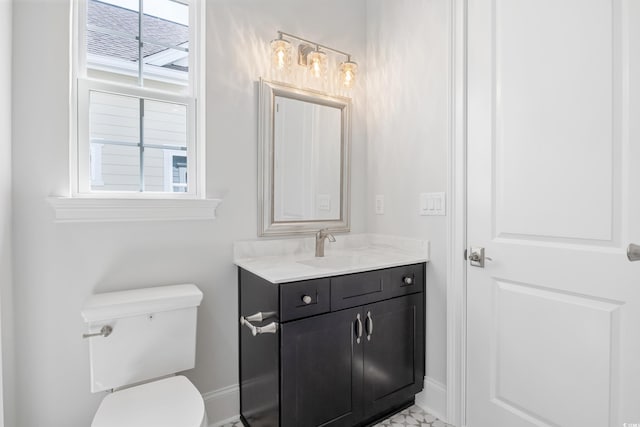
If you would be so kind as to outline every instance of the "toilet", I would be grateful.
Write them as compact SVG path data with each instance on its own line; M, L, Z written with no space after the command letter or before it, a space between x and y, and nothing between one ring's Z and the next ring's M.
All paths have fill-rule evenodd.
M93 419L92 427L207 427L207 419L202 396L193 384L185 377L176 373L193 368L195 363L197 309L203 297L202 293L193 283L97 294L90 296L81 311L82 316L88 327L88 333L83 336L89 340L90 352L91 392L112 391L102 401Z

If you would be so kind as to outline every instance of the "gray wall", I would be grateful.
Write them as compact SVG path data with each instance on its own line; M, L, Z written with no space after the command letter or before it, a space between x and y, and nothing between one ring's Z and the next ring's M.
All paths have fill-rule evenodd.
M12 2L8 0L0 0L0 50L5 58L0 64L0 236L0 325L2 336L0 343L0 405L0 425L10 426L14 425L12 414L13 398L13 366L12 291L11 220L12 216L11 181L11 91L11 82L12 22Z
M365 0L351 1L274 0L268 1L231 0L207 2L207 186L209 195L224 198L215 221L72 224L54 224L52 208L46 203L47 196L66 193L69 187L69 0L17 0L14 5L13 47L14 51L13 143L14 218L14 262L17 399L18 426L86 427L89 423L103 394L89 393L88 345L80 337L85 330L79 312L86 297L92 293L154 285L193 282L205 292L199 315L197 367L187 374L203 394L237 384L237 315L236 271L232 263L232 244L234 240L256 238L257 225L257 104L256 79L268 73L268 42L275 37L277 28L353 52L355 60L365 60ZM365 232L365 112L362 92L356 92L353 134L353 232Z
M448 117L447 112L448 74L448 15L447 2L443 0L368 0L367 5L367 129L368 133L367 192L366 210L368 231L380 233L423 238L431 241L431 261L427 266L427 339L426 370L428 381L427 391L437 392L435 396L424 397L432 410L442 413L443 389L446 385L446 216L418 216L419 194L423 192L445 192L447 187L447 157ZM385 215L376 215L374 210L376 194L385 195Z

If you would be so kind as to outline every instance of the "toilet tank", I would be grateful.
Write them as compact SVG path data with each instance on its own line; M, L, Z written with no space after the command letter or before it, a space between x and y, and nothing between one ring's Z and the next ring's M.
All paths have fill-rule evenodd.
M160 377L193 368L195 364L197 309L202 299L203 293L193 284L181 284L98 294L88 298L81 312L88 327L88 333L99 333L104 326L111 326L112 332L107 336L89 337L91 381L91 391L96 392L116 388Z

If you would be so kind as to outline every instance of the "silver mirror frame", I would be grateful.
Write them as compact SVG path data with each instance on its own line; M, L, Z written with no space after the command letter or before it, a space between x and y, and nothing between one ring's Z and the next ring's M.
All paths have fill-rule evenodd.
M259 112L258 119L258 236L278 236L287 235L310 234L326 227L332 232L350 232L350 164L351 130L351 99L329 95L321 92L293 87L282 83L278 83L260 79L258 91ZM340 219L334 220L274 221L274 114L275 96L280 96L338 108L341 110L341 200Z

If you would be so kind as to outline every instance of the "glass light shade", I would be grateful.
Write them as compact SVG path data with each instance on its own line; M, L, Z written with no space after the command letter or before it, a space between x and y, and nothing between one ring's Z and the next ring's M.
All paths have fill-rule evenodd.
M340 64L340 76L343 86L350 88L354 86L356 77L357 69L357 65L355 62L347 61Z
M327 72L327 55L323 52L317 50L310 52L307 56L307 65L312 76L316 78L322 78L326 76Z
M282 39L276 39L271 41L272 59L272 65L276 70L283 71L289 70L291 65L291 44L289 41Z

